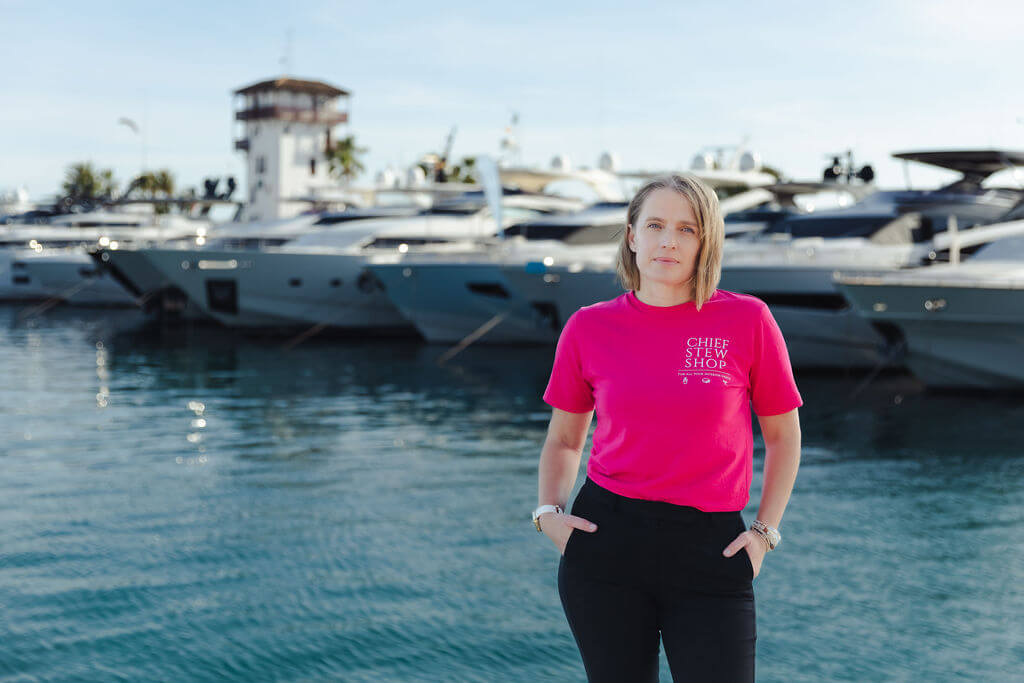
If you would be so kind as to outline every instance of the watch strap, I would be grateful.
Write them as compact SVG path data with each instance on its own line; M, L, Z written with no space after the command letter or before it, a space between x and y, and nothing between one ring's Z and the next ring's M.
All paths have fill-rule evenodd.
M539 519L540 515L547 512L555 512L560 514L564 510L558 505L547 504L537 507L532 514L532 518L537 531L542 532Z

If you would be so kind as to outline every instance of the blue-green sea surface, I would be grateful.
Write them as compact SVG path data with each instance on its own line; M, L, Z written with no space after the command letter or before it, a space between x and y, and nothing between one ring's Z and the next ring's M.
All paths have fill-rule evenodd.
M441 367L435 361L445 349L408 340L340 340L315 337L286 351L280 339L255 339L202 330L144 331L135 312L51 310L31 315L11 305L0 310L0 680L479 681L584 681L582 662L562 612L556 588L557 550L530 524L529 513L536 503L537 463L551 410L541 400L554 349L471 347ZM857 377L799 375L804 449L799 476L781 528L784 538L756 578L758 681L1019 680L1024 657L1024 403L1019 396L927 394L908 376L880 376L854 397ZM755 484L744 516L750 522L759 502L763 449L755 451ZM662 680L671 680L662 655Z

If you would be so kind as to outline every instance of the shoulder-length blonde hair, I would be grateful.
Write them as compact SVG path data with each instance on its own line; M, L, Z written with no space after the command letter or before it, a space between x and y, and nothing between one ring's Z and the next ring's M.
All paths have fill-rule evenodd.
M635 254L629 246L629 236L630 226L636 226L645 200L655 190L665 188L677 192L690 202L698 221L700 246L697 258L694 293L695 304L698 311L714 292L720 280L724 234L724 223L717 195L708 185L691 174L673 174L651 180L638 190L628 206L626 229L623 233L617 257L616 270L621 285L627 290L636 290L640 288L641 280Z

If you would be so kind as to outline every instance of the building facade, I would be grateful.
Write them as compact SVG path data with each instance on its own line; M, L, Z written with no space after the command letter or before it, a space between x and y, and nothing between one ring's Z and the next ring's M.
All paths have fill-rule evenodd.
M259 82L236 90L235 121L242 125L242 135L235 140L235 148L247 155L247 203L242 220L258 221L292 217L307 209L320 192L337 187L337 181L330 176L327 154L337 138L334 128L348 122L349 92L323 82L283 77Z

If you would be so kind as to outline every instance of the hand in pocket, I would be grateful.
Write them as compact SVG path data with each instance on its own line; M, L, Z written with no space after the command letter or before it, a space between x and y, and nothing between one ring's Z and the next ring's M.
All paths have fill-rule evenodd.
M753 572L752 578L756 578L760 572L760 569L767 550L763 543L755 533L750 531L744 531L723 550L723 554L728 557L733 555L737 552L744 551L747 553Z
M552 541L559 550L559 554L564 554L569 538L575 529L590 533L596 531L597 525L581 517L569 514L549 512L540 515L540 522L542 530Z

